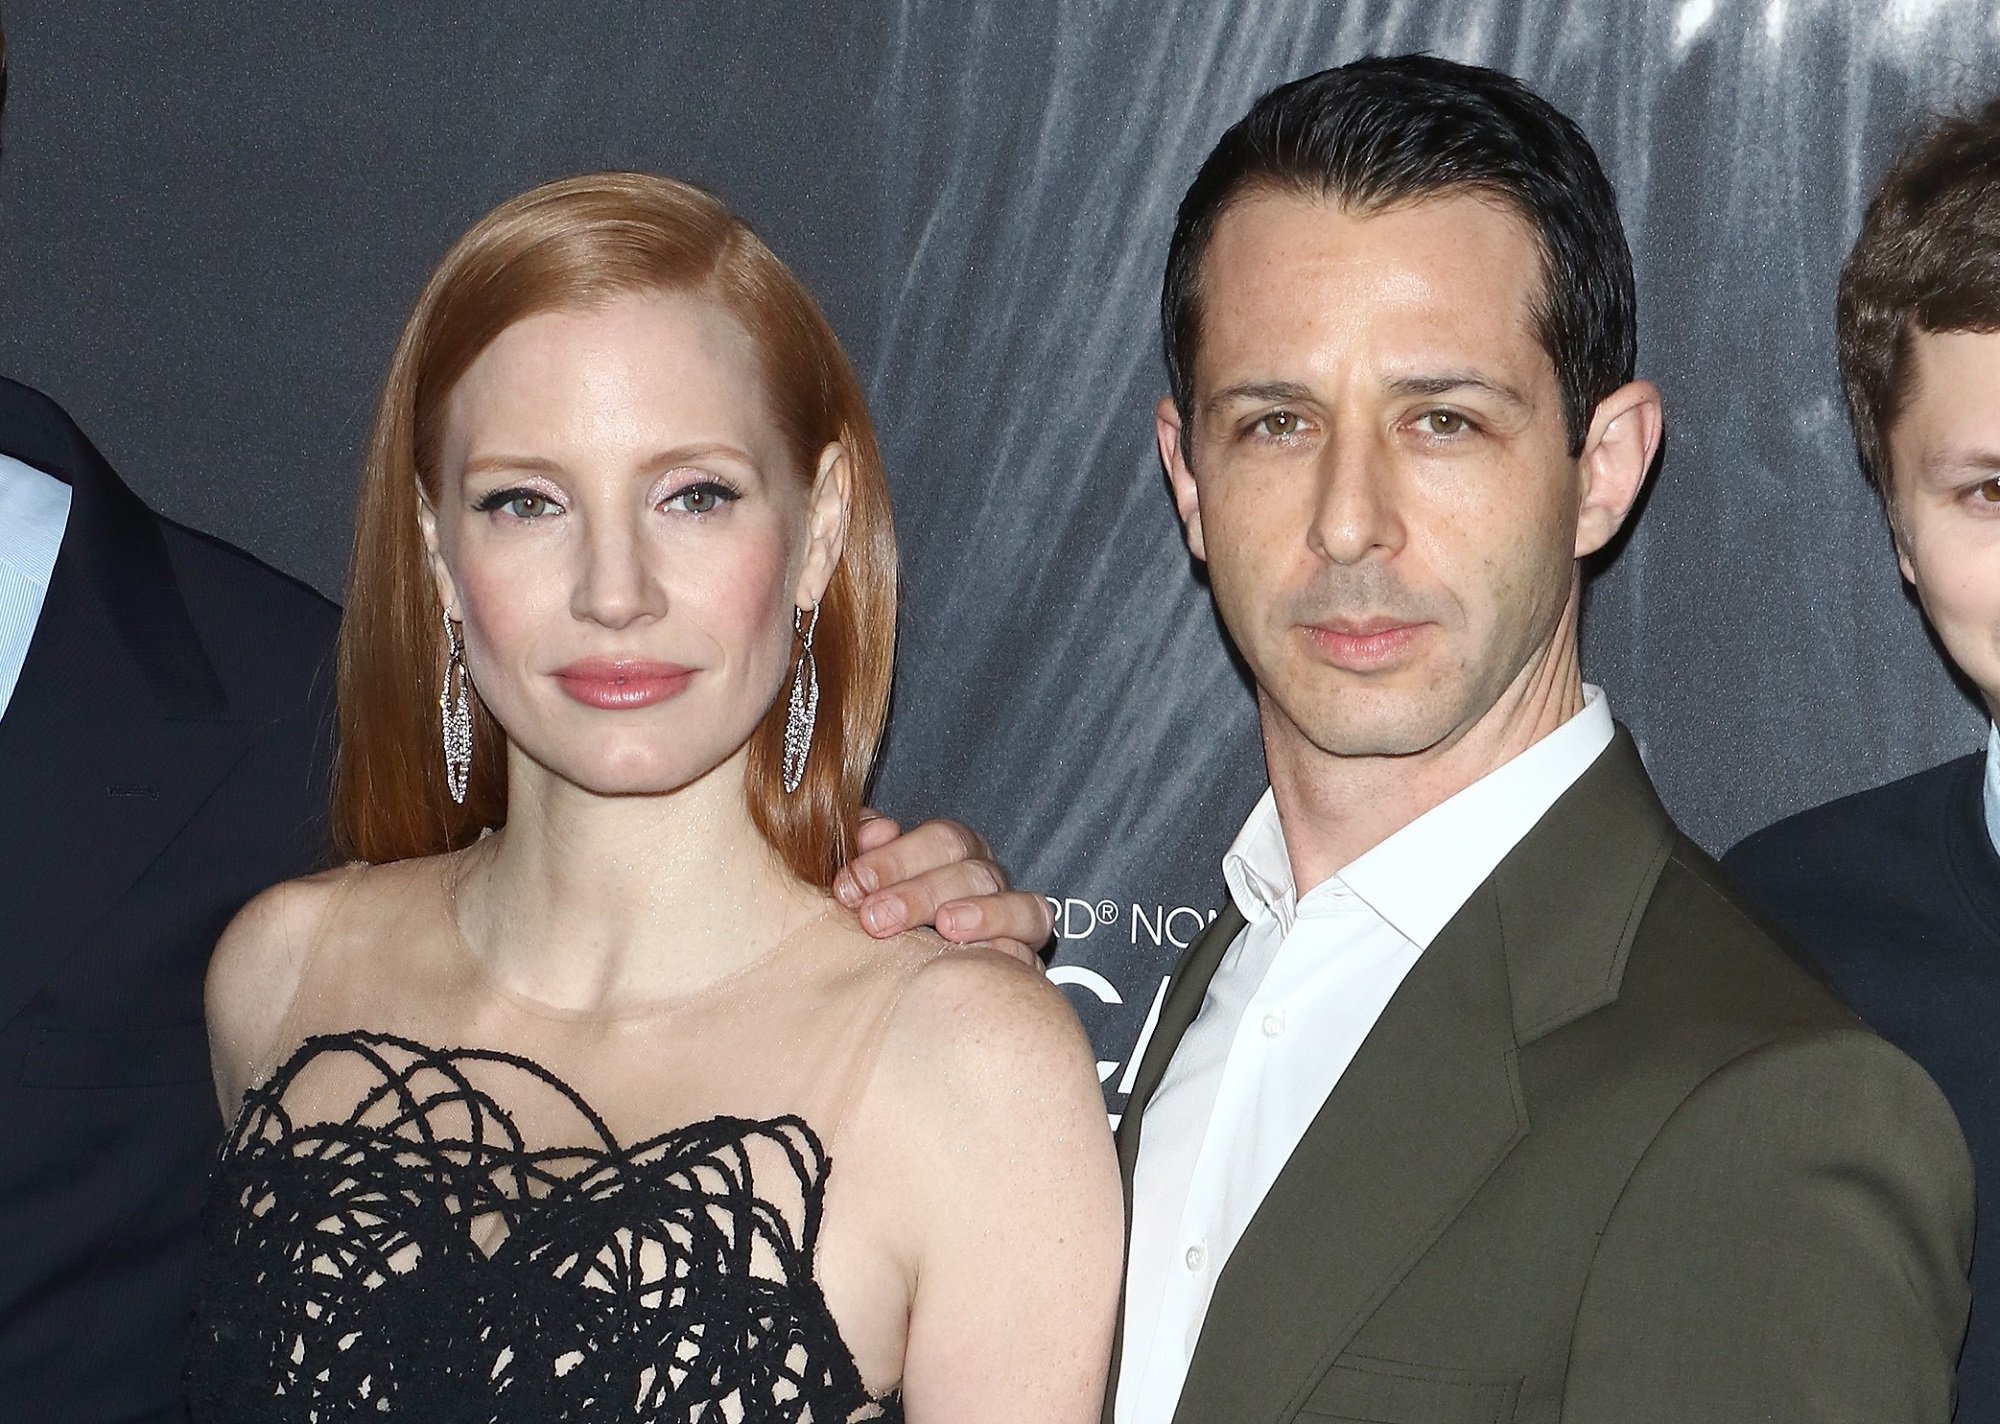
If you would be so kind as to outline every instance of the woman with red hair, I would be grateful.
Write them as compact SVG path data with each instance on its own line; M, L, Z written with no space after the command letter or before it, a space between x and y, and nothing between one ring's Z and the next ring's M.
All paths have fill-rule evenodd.
M1097 1417L1119 1282L1119 1189L1090 1055L1066 1002L1037 975L1000 955L913 935L877 942L831 896L887 714L895 617L895 547L881 462L858 384L826 320L795 277L718 200L685 184L603 173L545 186L501 206L456 243L422 293L394 354L369 452L340 658L341 752L335 822L350 868L278 888L247 907L217 949L208 991L217 1091L234 1124L217 1172L191 1382L197 1419L805 1421L1088 1421Z

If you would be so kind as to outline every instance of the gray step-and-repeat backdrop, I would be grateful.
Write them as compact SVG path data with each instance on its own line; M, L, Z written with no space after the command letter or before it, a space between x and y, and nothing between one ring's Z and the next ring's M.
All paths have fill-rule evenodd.
M1152 448L1158 275L1174 203L1216 134L1272 83L1371 51L1429 50L1515 72L1581 120L1617 183L1639 266L1643 365L1670 401L1669 451L1642 519L1589 592L1585 653L1688 831L1715 849L1779 815L1977 746L1981 718L1945 671L1897 577L1880 518L1855 471L1833 366L1831 291L1871 182L1920 116L2000 88L2000 5L1983 0L918 0L357 4L322 6L7 0L10 82L0 160L0 368L65 402L135 486L170 515L225 536L334 595L342 583L360 445L395 330L430 266L455 234L498 200L544 179L596 167L639 167L691 178L723 192L818 292L869 384L890 464L908 570L895 718L877 800L904 817L948 812L982 828L1023 883L1048 890L1064 937L1056 967L1093 1034L1114 1109L1167 964L1222 901L1218 856L1263 785L1251 701L1182 545Z

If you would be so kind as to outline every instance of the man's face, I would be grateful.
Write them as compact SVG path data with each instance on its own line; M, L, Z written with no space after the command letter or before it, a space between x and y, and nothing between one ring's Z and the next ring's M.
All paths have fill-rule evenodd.
M1980 688L1990 714L2000 710L2000 333L1917 333L1911 337L1911 389L1905 408L1889 428L1886 443L1891 471L1890 514L1901 566L1951 658Z
M1483 196L1447 195L1362 216L1328 200L1273 194L1248 197L1224 213L1205 258L1193 428L1183 431L1171 401L1160 406L1162 448L1193 553L1207 562L1220 613L1255 677L1265 712L1328 755L1373 756L1420 753L1452 744L1540 668L1574 630L1575 558L1608 540L1636 491L1643 460L1613 518L1578 519L1590 496L1589 463L1569 456L1557 375L1534 330L1530 305L1543 287L1540 247L1524 220Z

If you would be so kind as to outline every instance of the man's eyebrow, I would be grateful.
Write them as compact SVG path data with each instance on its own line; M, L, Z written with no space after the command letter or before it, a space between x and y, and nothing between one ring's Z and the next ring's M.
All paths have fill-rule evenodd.
M1949 477L1957 477L1967 474L1991 475L2000 472L2000 447L1972 447L1974 448L1949 450L1930 462L1930 468Z
M1247 382L1224 388L1211 394L1203 404L1205 411L1214 412L1227 406L1240 403L1295 402L1310 400L1312 396L1309 388L1298 382Z
M1515 388L1475 371L1459 370L1401 377L1390 381L1387 388L1391 394L1411 396L1441 396L1468 389L1483 392L1505 403L1525 411L1531 408L1531 402Z
M1473 370L1453 370L1395 378L1385 387L1392 396L1440 396L1463 390L1480 391L1524 412L1532 408L1528 398L1511 386ZM1295 382L1273 381L1240 383L1215 392L1202 404L1205 411L1214 412L1236 403L1280 403L1312 400L1313 394L1309 387Z

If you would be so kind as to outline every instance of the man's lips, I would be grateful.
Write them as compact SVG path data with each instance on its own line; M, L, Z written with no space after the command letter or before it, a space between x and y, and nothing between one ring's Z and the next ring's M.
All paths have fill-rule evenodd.
M696 670L676 664L635 660L585 660L564 667L554 674L567 696L589 707L612 710L648 707L672 698L685 689Z
M1387 618L1303 625L1307 640L1324 661L1349 670L1362 671L1377 669L1394 662L1404 655L1421 634L1425 625L1421 623L1402 623Z

